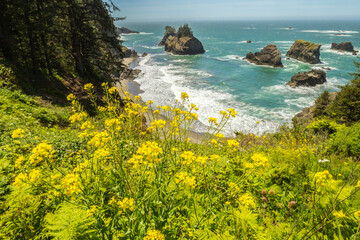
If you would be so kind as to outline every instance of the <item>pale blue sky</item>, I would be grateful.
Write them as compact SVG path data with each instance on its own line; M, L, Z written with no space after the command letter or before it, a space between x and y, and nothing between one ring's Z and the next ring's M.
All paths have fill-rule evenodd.
M122 10L114 15L118 16L126 16L128 22L141 21L165 21L202 20L296 20L338 20L343 19L345 20L360 19L360 0L112 0Z

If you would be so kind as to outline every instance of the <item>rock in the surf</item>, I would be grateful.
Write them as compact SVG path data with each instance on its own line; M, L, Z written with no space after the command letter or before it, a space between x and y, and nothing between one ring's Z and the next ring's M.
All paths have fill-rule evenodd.
M318 84L324 84L322 83L326 82L326 72L325 72L321 70L310 70L312 71L295 74L287 84L288 85L292 87L305 86L314 86Z
M184 26L180 26L177 32L176 31L174 35L174 29L169 27L167 28L164 36L162 41L158 44L162 44L163 40L165 40L164 47L165 45L165 50L166 52L170 52L177 55L190 55L201 54L205 52L205 51L202 44L197 38L193 36L193 33L190 28L186 23Z
M119 28L116 28L117 35L118 34L126 34L135 33L139 33L139 32L131 30L127 28L123 27Z
M296 40L293 44L290 49L287 53L286 56L296 59L300 61L312 64L315 64L320 63L320 49L321 45L310 42L303 40Z
M139 57L137 52L134 50L132 50L124 46L122 46L122 51L124 54L124 58L135 58Z
M283 65L281 61L281 53L274 44L270 44L265 47L259 52L254 53L250 52L246 55L245 59L252 63L259 65L266 65L274 67L283 67Z
M332 42L331 48L332 50L343 51L350 52L354 52L354 48L351 42L349 41L345 42L342 42L338 44L334 42L333 44Z

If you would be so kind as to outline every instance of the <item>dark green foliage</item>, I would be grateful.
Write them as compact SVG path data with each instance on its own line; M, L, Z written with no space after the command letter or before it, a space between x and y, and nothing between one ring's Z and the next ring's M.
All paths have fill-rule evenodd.
M346 156L353 157L360 157L360 123L357 123L353 125L353 126L345 128L337 132L334 137L330 140L329 149L330 152L335 153L342 154Z
M15 0L1 0L0 5L0 56L6 65L10 65L20 82L16 83L28 92L37 93L41 89L47 89L46 93L51 94L50 88L60 92L65 90L62 79L78 77L85 78L94 83L109 80L112 74L122 69L121 60L122 56L121 43L118 39L112 17L110 13L112 9L116 10L111 1L93 0L67 0L51 1L31 0L27 1Z
M326 111L325 110L328 105L329 105L330 101L330 95L328 91L324 91L318 98L315 102L315 108L312 113L315 118L318 117L326 115Z
M179 27L177 34L177 35L179 38L182 37L193 37L193 33L191 29L188 25L189 24L184 24L184 25Z
M356 122L360 120L360 79L353 79L350 83L342 87L336 98L332 103L327 110L334 117L339 121L344 123L349 124Z

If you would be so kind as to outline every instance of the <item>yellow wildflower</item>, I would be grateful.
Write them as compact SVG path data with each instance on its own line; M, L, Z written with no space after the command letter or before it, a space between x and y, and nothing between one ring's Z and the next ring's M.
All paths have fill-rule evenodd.
M196 182L195 177L193 177L189 176L187 172L179 172L181 173L177 173L175 177L175 182L178 183L179 183L191 188L195 188L196 186Z
M95 214L97 210L97 206L96 205L92 205L90 208L90 209L87 210L88 215L91 216Z
M181 156L184 159L183 164L189 164L187 165L191 164L191 163L195 158L194 153L193 153L190 151L186 151L182 153Z
M239 202L240 200L241 204L248 208L255 208L256 205L254 200L251 196L250 194L246 193L244 194L240 197L239 198Z
M61 181L62 188L66 191L64 193L69 196L79 193L82 190L80 189L81 183L79 177L79 175L71 173L69 174L67 174Z
M326 170L322 172L317 172L314 176L315 182L320 185L323 186L325 186L327 181L331 180L334 177L328 172L330 171Z
M355 187L358 188L359 187L360 189L360 181L358 181Z
M12 132L12 133L11 137L15 139L16 138L24 138L25 131L23 129L19 128L15 130Z
M229 113L231 117L235 117L237 113L233 108L230 108L226 110L229 112Z
M185 92L182 92L181 95L181 99L184 100L189 99L189 95Z
M239 147L239 142L234 139L230 139L226 141L228 142L227 143L229 147Z
M19 173L14 180L15 181L11 184L16 187L21 188L25 185L28 178L26 174L22 173Z
M116 87L112 87L107 91L111 94L114 94L118 92Z
M146 103L149 105L153 104L153 102L154 101L150 100Z
M85 84L84 87L85 91L89 91L93 89L94 88L93 84L89 83L87 84Z
M43 160L47 158L51 159L53 156L51 155L55 152L52 150L52 146L46 143L47 142L43 142L39 144L32 150L32 153L29 158L30 162L30 164L36 164L43 161Z
M261 153L256 153L250 158L253 160L255 168L256 167L267 167L268 165L268 160L266 156L265 156Z
M165 237L160 231L156 230L148 230L146 235L143 240L165 240Z
M22 165L25 160L25 157L21 155L21 156L18 157L15 162L15 168L16 168L20 169Z
M213 124L218 125L217 120L216 118L211 117L210 116L208 120L210 124L211 123L215 123Z
M72 101L76 99L75 95L71 93L71 94L68 95L67 98L68 101Z
M42 177L41 171L36 169L33 169L29 174L29 182L34 184L38 184L41 180L41 175Z
M94 129L94 127L91 123L90 121L86 121L82 124L81 128L82 130L87 129Z
M166 123L167 122L161 119L158 120L154 120L151 124L152 127L157 128L164 128L164 127Z
M336 212L333 213L333 215L336 216L334 217L338 219L346 217L346 216L341 209L340 211Z
M71 123L79 122L81 121L88 116L87 113L83 112L79 112L81 113L76 113L71 116L70 117L69 119Z

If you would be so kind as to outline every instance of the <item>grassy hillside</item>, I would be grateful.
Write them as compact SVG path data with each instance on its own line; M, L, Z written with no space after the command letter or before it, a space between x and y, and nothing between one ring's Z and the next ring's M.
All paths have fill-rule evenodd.
M13 77L10 70L4 68L1 73L0 106L0 172L0 237L6 239L359 239L360 205L360 169L358 165L360 134L359 124L347 127L328 120L318 121L308 127L283 128L279 132L262 136L240 135L235 139L227 139L219 132L236 113L233 109L222 111L222 119L209 118L209 122L216 130L210 130L199 145L188 141L188 131L197 117L195 105L189 103L187 94L183 93L181 99L173 106L155 106L150 102L143 104L137 96L135 102L130 101L130 97L120 100L117 90L103 83L104 97L102 104L92 101L97 112L93 117L88 115L73 95L67 96L72 107L57 107L22 93L8 82ZM145 114L151 114L154 120L148 129L143 124ZM91 99L95 99L93 85L84 86ZM160 119L160 114L165 115L167 120Z

